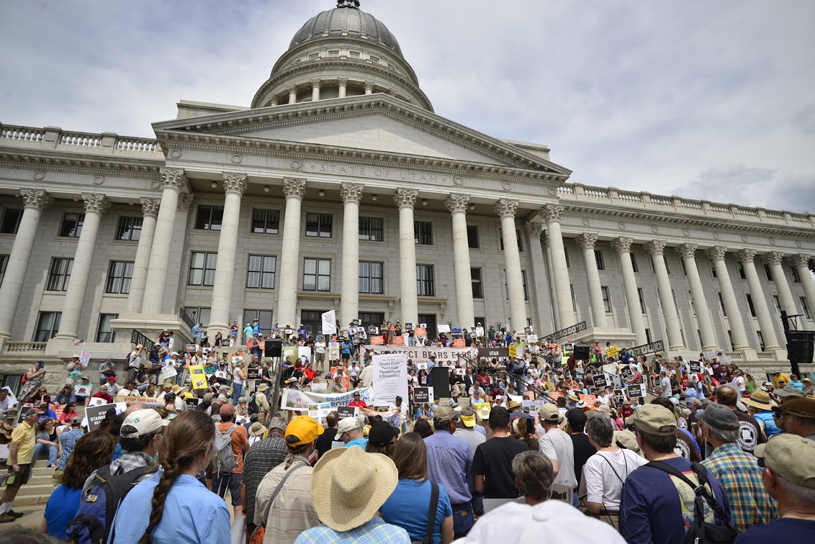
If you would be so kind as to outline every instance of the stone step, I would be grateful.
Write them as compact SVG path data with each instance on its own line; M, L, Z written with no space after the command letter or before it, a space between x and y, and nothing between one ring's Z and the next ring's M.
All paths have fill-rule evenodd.
M50 482L44 483L39 483L33 482L23 485L20 489L17 496L49 495L54 491L54 486Z

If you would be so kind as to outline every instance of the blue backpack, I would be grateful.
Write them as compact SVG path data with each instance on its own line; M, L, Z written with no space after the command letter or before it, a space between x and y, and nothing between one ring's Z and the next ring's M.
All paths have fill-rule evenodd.
M157 471L157 467L153 466L142 467L119 475L110 475L110 465L105 465L96 472L91 485L87 492L83 492L80 501L80 505L75 518L68 523L66 530L66 540L74 544L105 544L108 540L116 513L123 499L142 477Z

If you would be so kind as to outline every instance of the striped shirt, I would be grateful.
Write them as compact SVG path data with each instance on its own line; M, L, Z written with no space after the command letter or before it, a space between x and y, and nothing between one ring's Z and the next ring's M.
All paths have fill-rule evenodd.
M301 466L289 476L276 498L266 521L264 544L278 544L293 543L298 536L309 528L319 526L320 522L311 500L311 485L313 469L302 457L298 457L292 463L288 470ZM265 476L258 487L254 513L254 523L259 526L264 522L263 517L272 495L287 470L285 463L281 463Z
M734 525L740 531L744 531L754 526L769 523L777 518L777 504L766 492L762 482L761 475L762 469L758 466L756 457L744 452L737 443L729 443L716 448L712 454L706 459L702 463L717 479L726 493L729 503Z
M244 511L247 520L254 520L255 500L258 487L265 476L274 468L284 461L288 453L285 440L276 434L270 434L267 438L252 444L244 459L244 466L242 474L242 480L246 489L246 503Z

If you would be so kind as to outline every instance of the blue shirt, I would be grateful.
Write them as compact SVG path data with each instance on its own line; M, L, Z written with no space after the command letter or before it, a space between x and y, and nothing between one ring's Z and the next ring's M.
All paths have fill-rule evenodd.
M431 494L431 483L427 480L422 481L406 479L400 479L394 491L380 509L382 519L386 522L404 528L408 533L412 541L422 541L425 537L427 526L427 515L430 504ZM445 518L452 515L452 509L448 495L443 485L439 485L439 493L433 532L433 539L435 544L441 544L441 525Z
M782 432L780 428L775 423L772 411L762 411L754 414L754 418L764 426L764 431L768 439L773 436Z
M431 481L444 486L448 494L452 505L466 504L473 499L468 483L472 463L470 447L466 441L452 435L448 430L437 430L433 435L426 437L424 441L427 448L428 466L428 476Z
M59 485L52 493L46 505L44 515L46 522L47 534L60 540L65 540L67 524L76 516L80 503L81 489L76 489L63 485Z
M187 475L180 475L174 482L165 500L162 518L151 534L153 544L227 544L231 543L230 515L225 503L218 495L210 491L194 477ZM160 473L156 473L148 479L135 486L126 496L114 521L116 544L137 544L148 526L152 508L151 503L154 490L159 481Z
M62 453L58 459L57 464L57 468L64 471L66 467L68 458L73 451L76 443L84 434L81 429L71 428L71 429L62 433L60 437L60 442L62 446Z
M790 518L782 518L767 524L754 527L741 533L735 540L735 544L763 544L769 542L812 542L815 538L815 521Z
M370 521L361 526L349 531L339 532L323 525L311 528L299 535L294 544L336 544L354 542L362 542L366 544L410 544L411 540L407 532L402 528L386 523L375 515Z
M345 445L346 448L353 446L358 446L362 448L364 450L366 447L368 440L367 438L358 438L350 441L346 444Z

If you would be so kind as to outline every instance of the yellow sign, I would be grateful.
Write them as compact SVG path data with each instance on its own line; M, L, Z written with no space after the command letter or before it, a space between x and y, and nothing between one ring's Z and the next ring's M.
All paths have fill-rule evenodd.
M509 357L517 357L517 347L515 344L511 344L510 346L509 344Z
M191 381L193 389L205 389L208 387L207 380L203 365L191 365L189 369L191 377Z
M613 358L618 356L619 352L619 348L616 346L612 346L606 349L606 353L608 356Z

